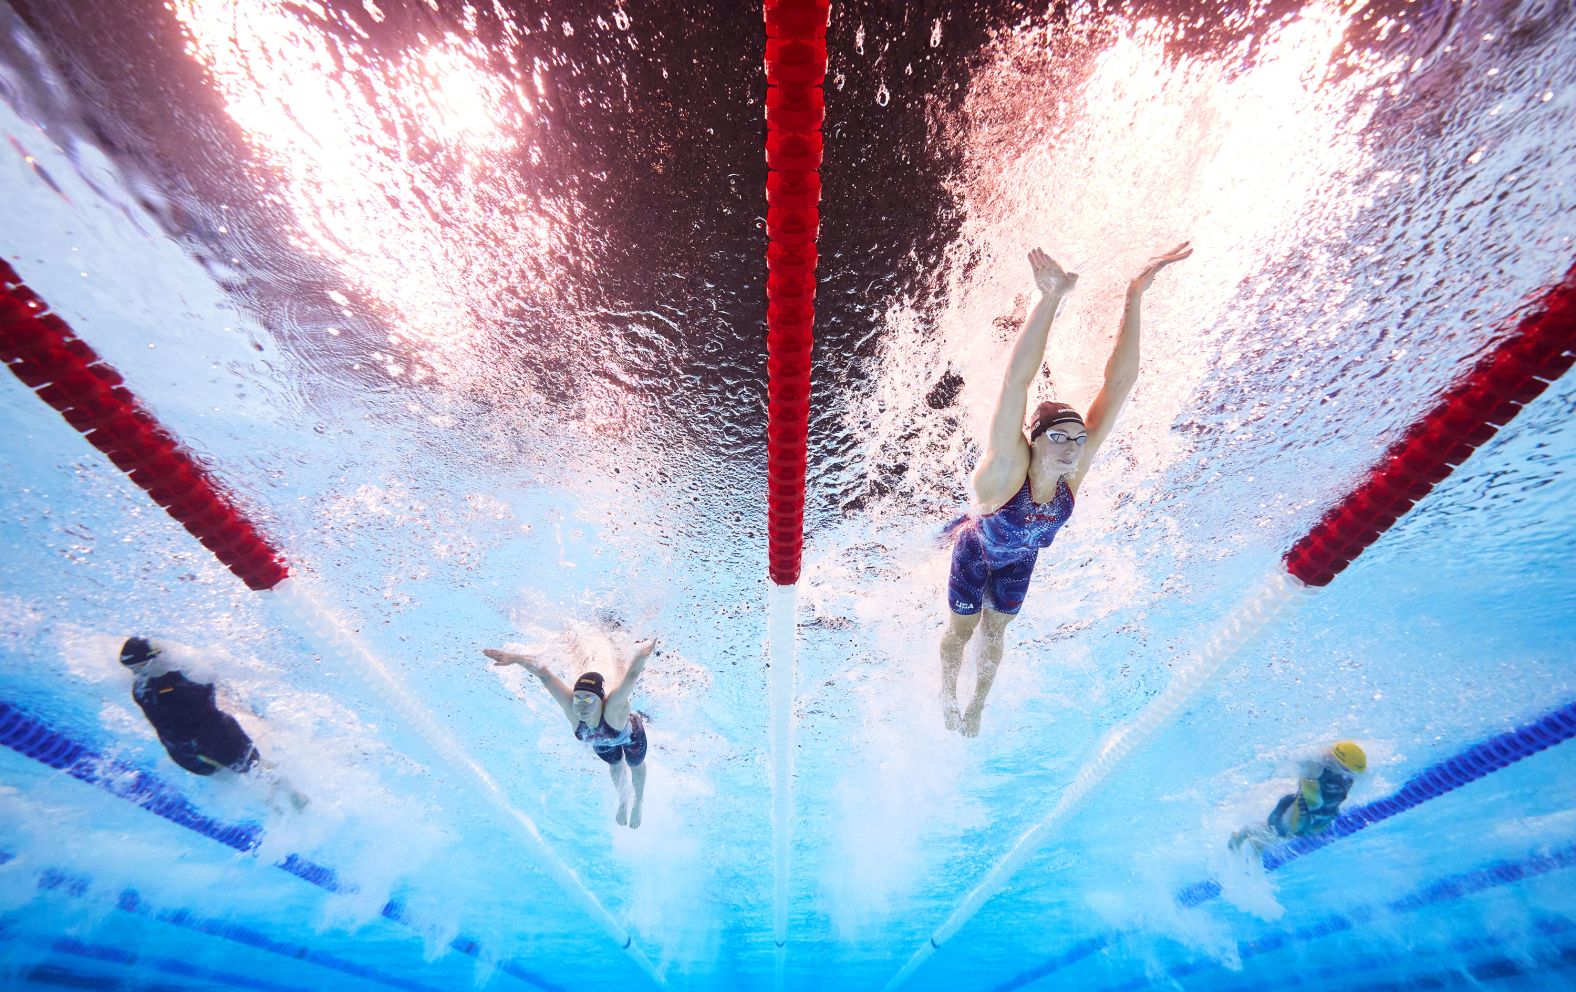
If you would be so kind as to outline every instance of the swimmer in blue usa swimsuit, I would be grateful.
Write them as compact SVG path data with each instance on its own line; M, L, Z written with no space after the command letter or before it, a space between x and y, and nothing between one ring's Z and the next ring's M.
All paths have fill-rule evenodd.
M550 672L544 663L532 657L491 649L482 652L498 666L518 664L538 678L568 718L577 739L591 744L594 753L609 765L610 774L619 798L617 822L635 829L641 824L646 772L647 739L643 714L631 711L631 697L638 679L657 642L653 638L638 645L620 682L609 691L605 690L603 675L596 672L586 672L578 677L572 689ZM633 785L633 804L625 790L625 770L627 765Z
M1185 242L1153 259L1129 285L1124 314L1102 387L1085 418L1065 403L1042 402L1024 430L1029 387L1042 363L1053 317L1063 297L1075 286L1078 276L1066 271L1039 248L1030 252L1029 259L1040 296L1013 348L983 457L972 478L974 497L971 513L948 527L955 541L948 585L950 616L941 644L943 717L947 727L970 737L978 736L983 708L1001 660L1005 627L1022 607L1039 551L1048 547L1073 510L1076 493L1094 455L1109 434L1139 372L1140 300L1161 269L1192 254ZM984 636L977 658L977 681L973 701L960 713L957 688L965 648L984 616Z

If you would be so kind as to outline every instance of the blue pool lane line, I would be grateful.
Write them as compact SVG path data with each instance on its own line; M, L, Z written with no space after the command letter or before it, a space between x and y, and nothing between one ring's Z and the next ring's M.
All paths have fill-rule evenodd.
M1275 871L1294 860L1430 800L1439 797L1552 746L1576 736L1576 701L1565 705L1525 725L1485 741L1429 767L1407 781L1397 792L1339 815L1323 832L1289 841L1266 851L1261 860L1266 871ZM1217 897L1221 890L1217 881L1210 880L1192 884L1177 894L1177 903L1192 908Z
M385 975L363 965L300 945L273 939L259 932L228 921L201 918L187 909L160 909L145 901L137 890L128 888L122 891L116 901L117 910L210 937L227 940L265 952L411 992L439 992L434 988L409 980ZM41 891L58 893L77 898L86 898L92 888L92 878L49 866L40 872L36 887ZM18 859L12 852L0 850L0 865Z
M204 815L177 790L146 771L110 759L41 722L17 706L0 701L0 744L188 829L246 854L260 846L264 831L257 823L229 824ZM334 870L291 853L273 866L335 894L356 892L355 885L341 881ZM566 991L513 961L493 962L497 970L548 992ZM390 899L381 909L382 917L416 930L416 917L402 902ZM450 941L451 949L480 960L483 950L481 943L462 934ZM0 865L10 859L0 852Z
M1398 915L1453 901L1488 890L1576 866L1576 844L1568 844L1546 854L1533 853L1516 860L1495 862L1477 869L1444 878L1380 907L1364 907L1345 913L1333 914L1303 928L1276 933L1239 945L1239 955L1245 960L1287 947L1339 933L1356 931L1380 915ZM1218 964L1209 960L1185 963L1168 970L1166 976L1175 980ZM1149 987L1155 979L1146 976L1109 988L1104 992L1132 992ZM1385 962L1392 965L1395 959L1390 955Z
M1576 932L1576 924L1562 918L1545 918L1537 920L1531 930L1515 939L1474 937L1464 938L1432 951L1435 955L1442 952L1458 957L1478 951L1497 951L1510 944L1514 956L1501 955L1433 972L1414 973L1401 978L1344 986L1346 992L1435 992L1440 989L1459 987L1478 990L1487 982L1517 977L1529 977L1576 966L1576 945L1565 943L1529 955L1523 949L1529 939L1540 938L1550 940ZM1395 968L1397 962L1394 954L1363 954L1344 959L1315 971L1278 976L1273 983L1276 990L1307 985L1323 990L1359 974ZM1262 984L1238 985L1241 992L1258 992Z
M1298 929L1273 933L1239 945L1239 955L1245 960L1291 946L1339 933L1356 931L1381 915L1398 915L1453 901L1491 889L1576 866L1576 842L1547 853L1534 853L1515 860L1502 861L1447 877L1379 907L1366 906L1342 913L1335 913ZM1065 953L1017 975L995 988L992 992L1010 992L1067 967L1118 942L1123 934L1111 933L1082 942ZM1165 972L1165 978L1176 980L1218 964L1212 959L1182 963ZM1128 992L1149 987L1159 978L1147 976L1105 990L1105 992Z
M256 992L311 992L300 986L287 985L238 974L213 970L170 958L140 958L137 954L117 948L86 943L72 938L59 938L49 945L56 952L96 961L117 964L130 968L140 965L169 974L211 982L221 982L233 988L250 989ZM144 983L138 982L135 987L146 987Z

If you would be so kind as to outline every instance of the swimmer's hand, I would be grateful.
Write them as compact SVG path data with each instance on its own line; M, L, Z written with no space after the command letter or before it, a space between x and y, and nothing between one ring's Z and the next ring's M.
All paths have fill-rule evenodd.
M1072 290L1078 278L1078 274L1067 272L1041 249L1036 248L1029 252L1028 258L1032 268L1036 285L1043 294L1050 295L1062 295Z
M511 665L519 665L525 668L533 674L539 675L543 667L541 663L530 657L503 651L498 649L483 649L483 654L492 659L495 667L499 667Z
M1156 275L1167 266L1190 256L1193 251L1190 242L1183 242L1164 253L1151 258L1139 275L1133 279L1129 286L1129 293L1135 295L1141 294L1150 288Z
M653 637L636 645L635 656L636 659L643 659L651 655L655 648L657 643L657 637Z

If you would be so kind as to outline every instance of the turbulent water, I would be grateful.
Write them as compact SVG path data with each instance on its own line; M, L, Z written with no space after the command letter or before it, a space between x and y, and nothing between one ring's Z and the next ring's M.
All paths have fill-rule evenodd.
M9 983L295 988L519 986L503 960L558 988L647 980L551 876L499 804L522 811L677 988L767 987L775 977L764 619L764 183L760 11L747 5L236 2L17 3L1 8L2 254L239 498L319 602L502 790L491 799L352 666L298 636L19 382L1 387L8 565L0 586L4 700L126 767L152 771L217 819L264 821L264 849L244 857L8 750L0 753L0 965ZM1576 16L1565 2L1167 3L1133 4L833 4L804 580L801 584L788 987L880 988L1071 782L1106 732L1132 718L1379 452L1576 260ZM1373 764L1352 802L1384 796L1423 766L1573 699L1576 386L1557 384L1079 808L1044 849L910 980L913 988L990 988L1116 934L1042 977L1043 987L1365 987L1378 983L1568 983L1569 888L1559 871L1406 912L1381 907L1439 879L1576 842L1567 753L1544 754L1264 877L1227 859L1223 839L1272 807L1301 759L1343 736L1362 740ZM979 740L944 732L936 695L947 558L939 527L961 510L1012 338L1032 300L1026 252L1040 246L1082 277L1060 313L1034 395L1086 406L1100 386L1127 283L1150 255L1190 238L1196 254L1162 274L1144 301L1141 378L1015 623ZM227 705L313 803L304 816L272 815L247 793L180 775L132 704L114 649L140 630L220 681ZM482 646L537 646L563 677L620 660L648 632L664 638L636 702L652 716L649 809L639 832L615 828L607 777L528 676L487 666ZM220 938L178 920L220 920L376 970L370 978ZM337 869L358 891L332 897L268 866L292 852ZM1366 925L1256 954L1246 944L1367 908ZM1214 876L1227 897L1183 911L1172 893ZM409 907L416 932L378 917L390 897ZM482 964L448 946L458 934L482 944ZM172 958L207 970L167 979ZM127 912L128 886L156 911Z

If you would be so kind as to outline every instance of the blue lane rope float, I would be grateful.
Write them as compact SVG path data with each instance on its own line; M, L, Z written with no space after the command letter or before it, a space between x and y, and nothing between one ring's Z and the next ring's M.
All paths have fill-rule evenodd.
M1456 789L1576 736L1576 701L1561 706L1531 722L1470 747L1419 772L1394 793L1340 815L1324 832L1284 843L1265 852L1261 863L1270 872L1326 845ZM1061 955L1017 975L995 988L994 992L1008 992L1069 966L1114 943L1120 935L1109 934L1089 939ZM1221 895L1220 884L1212 879L1191 884L1176 893L1176 902L1185 907L1194 908ZM1499 865L1495 871L1509 872L1515 869Z
M87 784L93 785L171 822L246 854L258 849L263 837L263 828L255 823L230 824L207 816L190 803L179 791L148 772L113 760L45 724L15 705L0 701L0 744ZM292 853L273 866L331 893L355 893L355 885L340 880L335 870ZM495 962L498 970L547 992L565 992L560 987L512 961ZM401 901L389 899L379 912L383 918L416 930L418 918ZM448 946L466 956L482 959L483 944L462 934L455 937ZM124 909L135 908L136 893L128 889L121 901L130 896L134 902ZM15 856L0 851L0 866ZM265 943L269 938L236 928ZM237 939L227 932L214 935ZM263 947L249 939L241 942Z

